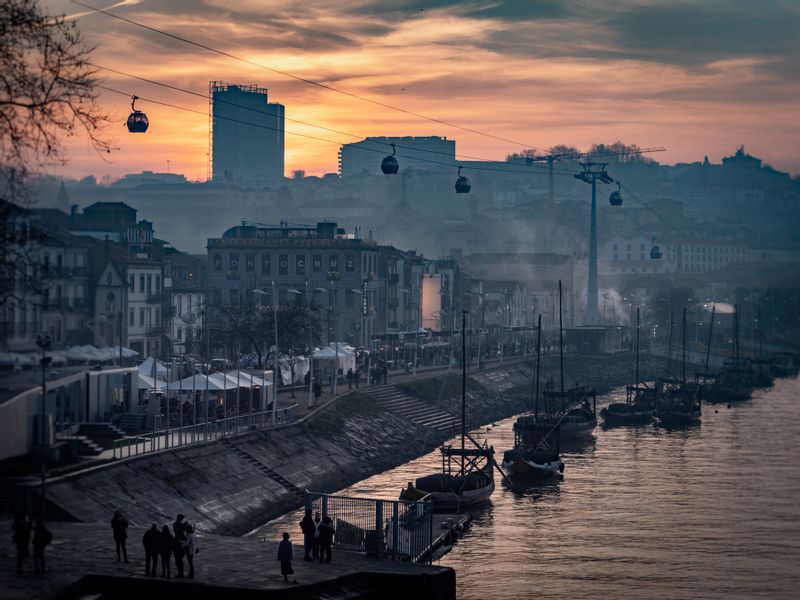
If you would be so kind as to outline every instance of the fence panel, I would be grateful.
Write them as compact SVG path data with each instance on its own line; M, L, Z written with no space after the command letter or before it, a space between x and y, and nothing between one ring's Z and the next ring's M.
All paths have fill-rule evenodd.
M305 506L313 511L332 518L335 530L334 547L338 549L377 555L393 560L420 562L430 562L430 548L433 542L433 504L428 498L416 502L350 497L307 492Z

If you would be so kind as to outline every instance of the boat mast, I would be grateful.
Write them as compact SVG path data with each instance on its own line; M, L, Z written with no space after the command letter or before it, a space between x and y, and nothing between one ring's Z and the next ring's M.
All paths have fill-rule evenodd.
M670 309L670 322L668 338L668 353L666 367L666 377L669 378L670 376L670 370L672 341L673 323L673 313Z
M563 352L563 327L562 304L562 283L559 279L558 289L559 293L559 341L560 363L560 388L562 399L562 413L565 408L564 385L564 375Z
M715 305L712 305L712 309L710 326L707 347L706 355L705 359L704 372L707 378L709 366L710 352L712 341L713 329L715 317Z
M466 317L467 311L462 310L462 391L461 398L462 402L461 429L461 475L465 474L465 458L464 453L465 449L466 421L465 417L466 407Z
M637 306L636 317L636 326L635 349L636 353L635 370L635 387L638 387L639 381L639 341L640 319L640 310Z
M686 307L683 308L682 333L682 383L685 387L686 381Z
M538 427L539 390L540 367L541 347L541 312L538 316L538 324L537 343L536 360L535 383L534 421L534 426Z

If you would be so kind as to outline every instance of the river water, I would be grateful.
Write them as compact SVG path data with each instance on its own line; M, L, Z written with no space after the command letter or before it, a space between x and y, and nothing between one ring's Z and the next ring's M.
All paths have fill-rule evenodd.
M750 401L733 405L705 405L701 426L671 431L656 426L597 428L593 440L563 453L566 467L564 480L554 486L515 491L499 484L489 504L475 512L473 526L438 563L456 570L459 600L542 598L800 598L800 380L777 380L773 389L756 393ZM435 450L418 459L340 491L344 495L395 498L407 481L440 468L440 453ZM473 432L500 451L513 445L513 418ZM293 514L270 523L261 531L272 535L287 527L294 532L299 515ZM622 389L597 399L603 404L624 398Z

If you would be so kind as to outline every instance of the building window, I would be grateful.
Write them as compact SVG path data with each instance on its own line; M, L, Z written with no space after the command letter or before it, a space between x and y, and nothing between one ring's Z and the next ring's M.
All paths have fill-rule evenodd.
M312 264L313 272L317 273L322 271L322 255L313 255Z
M183 301L182 295L177 295L177 316L180 317L183 313L183 304L182 299Z
M261 273L267 275L271 274L271 254L262 254L261 263Z
M335 272L339 272L339 262L338 255L332 253L329 257L329 270Z
M180 328L177 328L177 340L182 340L182 328L178 327Z
M279 275L288 275L288 255L282 253L279 257Z
M353 255L346 255L345 260L345 270L348 272L353 272L355 269L355 256Z
M296 259L295 261L296 265L295 272L298 275L305 275L305 255L296 255Z
M215 254L213 257L213 266L215 271L221 271L222 269L222 256L219 254Z
M239 302L239 290L235 288L231 288L229 291L229 302L234 305L238 304Z
M129 292L134 293L135 291L135 277L132 273L129 278Z
M147 294L150 295L152 291L152 275L147 274L147 280L146 278L147 289Z
M139 327L144 327L145 321L145 313L144 308L140 308L139 311Z
M134 309L131 308L129 311L129 326L132 327L135 325L135 313Z
M140 294L145 292L145 278L144 274L140 274L139 279L139 290Z
M247 254L245 260L245 270L249 272L255 272L255 254Z
M155 275L155 284L154 289L155 293L159 293L160 289L161 282L161 278L160 275Z
M238 253L231 253L229 256L229 270L234 271L239 271L239 257Z

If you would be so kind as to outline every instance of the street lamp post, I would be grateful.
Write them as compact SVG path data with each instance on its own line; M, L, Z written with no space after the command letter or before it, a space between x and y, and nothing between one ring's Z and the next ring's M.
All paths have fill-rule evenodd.
M307 302L308 320L308 349L309 371L308 402L308 406L310 409L313 405L313 331L312 322L311 299L309 291L309 283L307 278L305 281L305 293ZM288 292L294 294L301 295L301 291L294 289L289 289Z
M277 299L275 281L271 281L272 291L273 324L274 332L274 346L273 369L273 393L272 420L273 427L277 422L278 380L279 376L278 353L278 338L277 315ZM255 293L264 296L269 295L262 289L257 288L252 290Z
M40 428L41 476L41 519L44 523L46 515L46 469L47 451L46 404L46 369L48 364L52 361L52 357L46 356L45 352L51 349L51 337L46 333L44 336L37 336L36 343L41 351L40 363L42 370L42 394Z

